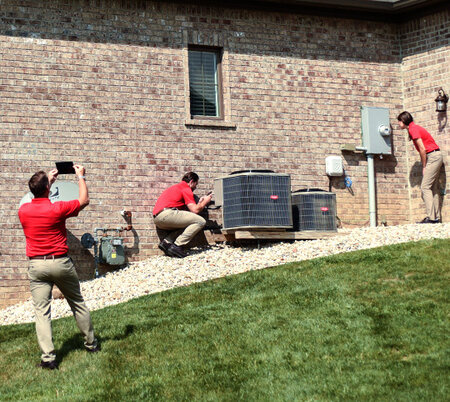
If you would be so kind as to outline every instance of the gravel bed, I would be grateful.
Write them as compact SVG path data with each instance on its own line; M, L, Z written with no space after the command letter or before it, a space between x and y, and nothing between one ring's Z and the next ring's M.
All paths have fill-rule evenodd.
M183 259L176 259L164 256L155 256L139 262L131 263L124 268L92 280L81 282L82 293L88 306L91 311L124 302L137 297L212 279L291 262L311 259L319 257L405 242L436 238L450 238L450 223L442 224L413 224L409 225L339 230L338 235L322 240L313 240L264 244L260 247L234 247L227 245L210 246L204 249L194 249L189 256ZM34 322L34 314L31 299L0 310L0 325ZM55 319L71 315L70 309L65 299L52 299L52 318Z

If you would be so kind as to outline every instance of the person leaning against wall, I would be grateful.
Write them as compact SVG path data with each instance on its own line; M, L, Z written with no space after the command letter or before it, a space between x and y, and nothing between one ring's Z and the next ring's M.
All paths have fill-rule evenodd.
M414 145L420 156L422 167L422 172L423 176L421 185L422 197L424 201L427 215L423 220L417 223L439 223L441 220L439 204L439 176L441 167L443 163L443 156L438 146L429 132L424 128L414 123L412 115L408 112L404 111L397 117L400 129L407 129L409 134L409 139L413 141Z
M53 341L51 319L51 297L54 284L60 289L70 306L78 326L85 339L84 346L88 352L98 352L100 348L94 334L90 313L81 293L79 280L72 259L68 256L67 235L65 222L68 218L77 216L79 212L89 204L88 190L85 180L85 170L83 166L74 165L75 172L79 182L79 199L70 201L59 201L52 204L49 198L50 188L58 174L57 169L53 169L47 174L43 171L36 172L29 180L29 187L34 197L31 202L23 204L19 209L18 213L23 229L26 240L26 253L29 258L28 274L35 314L37 339L41 350L41 363L37 366L46 369L54 369L58 367Z
M153 216L154 222L157 228L170 232L157 246L167 255L172 257L183 258L187 255L183 249L206 224L206 220L202 217L198 215L211 201L212 197L212 192L207 195L200 198L198 204L195 200L193 192L197 187L199 180L199 176L193 172L188 172L183 177L180 183L174 185L168 188L161 194L156 203L153 210Z

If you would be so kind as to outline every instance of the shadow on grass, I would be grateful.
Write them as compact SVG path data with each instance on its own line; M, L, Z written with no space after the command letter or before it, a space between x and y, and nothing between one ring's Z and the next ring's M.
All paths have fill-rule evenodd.
M72 352L78 350L85 350L84 346L82 342L80 343L81 334L75 334L68 339L66 339L62 345L56 352L57 357L56 360L59 364L63 361L66 356ZM127 338L132 335L135 330L135 325L126 325L124 329L123 333L119 333L115 336L106 336L96 335L97 340L100 345L109 341L121 341ZM117 328L118 331L121 328Z

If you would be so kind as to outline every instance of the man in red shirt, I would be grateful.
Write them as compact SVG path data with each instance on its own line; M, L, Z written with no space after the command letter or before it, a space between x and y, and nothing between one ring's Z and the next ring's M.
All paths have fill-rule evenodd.
M409 112L405 111L398 116L399 128L408 130L410 140L412 140L416 149L419 153L422 165L422 170L423 176L421 186L422 195L426 208L427 215L420 223L440 223L439 192L439 176L441 168L443 164L443 157L438 146L428 131L422 127L414 123L412 115Z
M85 349L90 352L98 352L100 348L95 337L89 311L81 294L79 281L73 262L68 255L67 236L65 222L67 218L74 217L89 204L88 190L85 180L85 170L83 166L73 165L79 181L79 199L71 201L60 201L52 204L49 198L51 184L55 181L58 174L56 169L51 170L47 175L43 170L34 174L29 181L29 187L34 197L30 203L22 204L18 212L19 218L23 228L26 239L26 253L29 258L28 274L35 313L37 338L42 354L39 366L46 369L54 369L58 367L53 342L51 320L51 299L52 289L55 283L70 305L78 326L85 339Z
M197 205L193 192L196 188L200 179L197 174L193 172L189 172L184 175L181 182L166 189L158 199L153 210L153 216L156 227L166 231L170 231L169 235L160 242L159 247L166 255L174 257L182 258L187 255L182 247L189 243L200 230L205 226L206 222L204 218L198 215L211 201L212 197L212 192L200 199Z

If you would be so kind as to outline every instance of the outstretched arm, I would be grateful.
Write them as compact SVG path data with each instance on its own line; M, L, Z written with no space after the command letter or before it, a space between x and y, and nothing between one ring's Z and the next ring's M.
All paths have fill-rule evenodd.
M79 182L79 194L80 210L84 209L89 203L90 202L88 192L87 185L85 179L85 169L83 166L79 165L74 165L75 172L78 178Z
M50 170L47 175L48 177L50 187L54 182L55 182L59 172L58 171L56 168L51 170Z

